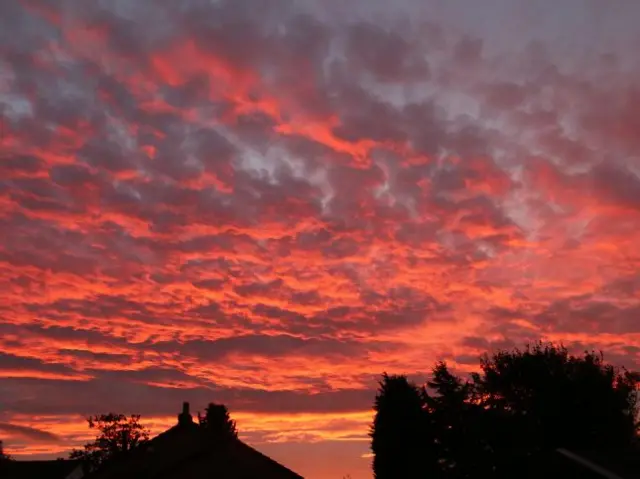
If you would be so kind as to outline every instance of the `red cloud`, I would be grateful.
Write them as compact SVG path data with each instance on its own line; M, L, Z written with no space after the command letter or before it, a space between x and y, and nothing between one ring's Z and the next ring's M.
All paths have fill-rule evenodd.
M594 58L589 71L563 64L561 52L514 39L513 52L498 52L488 32L465 33L443 20L437 25L408 1L392 13L402 22L390 21L384 7L374 19L346 5L339 15L280 0L269 6L249 8L241 2L160 4L143 0L118 8L68 0L54 6L37 0L0 6L0 35L7 76L0 79L0 342L0 387L11 392L0 419L27 428L41 423L74 446L86 439L78 418L99 408L147 413L160 431L183 399L228 401L249 441L331 450L331 441L356 441L365 453L366 427L376 376L384 369L424 376L433 360L446 358L460 371L472 371L481 352L541 338L565 341L571 348L604 347L614 361L637 367L640 342L637 329L640 204L637 151L637 91L629 87L638 74L619 51L605 63ZM25 433L10 449L18 455L61 452L59 444L34 444ZM308 477L327 477L315 470Z

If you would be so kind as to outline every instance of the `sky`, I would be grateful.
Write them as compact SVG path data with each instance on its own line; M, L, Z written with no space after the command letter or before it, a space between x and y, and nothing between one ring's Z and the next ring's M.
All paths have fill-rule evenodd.
M371 478L368 432L376 383L384 370L423 382L435 360L445 359L460 374L474 371L481 353L541 339L564 342L573 352L601 348L611 363L640 368L640 154L640 3L636 1L387 0L5 0L0 3L0 436L15 458L58 457L92 438L82 416L102 412L139 413L155 433L173 425L184 400L197 412L211 401L227 403L244 440L310 479Z

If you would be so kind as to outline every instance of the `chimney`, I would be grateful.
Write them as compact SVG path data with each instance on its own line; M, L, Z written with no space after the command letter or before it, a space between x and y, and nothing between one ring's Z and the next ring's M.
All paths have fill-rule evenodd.
M178 416L178 425L188 425L193 423L193 421L189 408L190 410L189 402L183 402L183 406L182 411Z

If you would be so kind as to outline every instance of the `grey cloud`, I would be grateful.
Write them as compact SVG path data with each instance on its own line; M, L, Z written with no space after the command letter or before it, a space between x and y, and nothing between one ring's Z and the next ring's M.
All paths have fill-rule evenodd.
M473 38L466 36L458 41L454 47L453 54L456 61L465 66L469 66L477 62L481 59L483 44L482 40L478 38Z
M621 204L636 209L640 209L640 177L624 167L609 163L600 163L597 167L592 170L590 174L594 182L594 188L600 197L609 198L617 204Z
M103 168L110 172L119 172L136 170L135 159L132 154L124 149L117 141L101 138L100 140L96 139L89 139L79 151L79 155L89 164L93 166Z
M260 297L277 295L277 294L281 289L283 284L282 280L278 279L270 282L255 282L237 286L233 290L241 296L248 297L256 296Z
M193 340L182 343L157 342L150 346L153 350L172 353L173 352L179 353L181 357L191 357L208 362L222 360L233 355L252 355L268 357L286 357L292 355L299 355L313 357L350 356L364 352L370 346L349 341L342 341L334 339L313 338L305 339L287 335L255 335L244 335L214 340Z
M9 423L0 423L0 430L5 433L22 437L22 438L37 442L50 443L54 443L61 442L61 438L54 434L49 432L26 426L17 425Z
M485 337L469 336L462 339L462 345L476 349L480 349L484 352L488 352L513 349L516 345L514 341L505 338L498 340L489 340Z
M150 367L145 369L135 370L88 370L99 377L100 381L118 383L136 383L145 384L162 383L166 384L171 383L176 383L181 385L181 389L191 389L182 385L185 383L196 384L190 388L193 389L199 387L210 387L214 384L207 380L200 378L196 378L176 369L157 367Z
M376 98L362 87L351 86L340 91L340 101L336 104L343 112L341 118L342 124L334 129L334 133L339 137L351 141L356 141L366 139L371 139L382 142L387 141L394 141L401 142L406 140L407 136L403 123L404 119L399 111L390 104L385 102L379 98Z
M480 361L480 357L479 356L471 355L459 355L453 357L454 361L459 364L476 366L478 365Z
M610 302L606 302L586 297L575 297L558 301L552 303L542 312L534 316L535 322L546 328L559 332L596 332L618 334L636 333L640 331L640 325L637 320L640 310L640 305L622 307Z
M75 414L83 416L110 411L126 413L142 413L146 416L178 414L183 401L189 401L194 409L203 408L211 401L226 403L232 412L285 412L289 413L358 411L370 407L375 378L368 378L372 389L346 389L338 391L328 391L310 395L305 391L269 391L237 388L231 389L216 387L189 389L163 388L137 383L95 379L87 383L54 381L36 383L18 379L4 379L0 385L0 389L9 399L3 402L4 412L30 414ZM46 402L37 400L35 396L49 398ZM29 395L25 395L24 390L29 390Z
M10 174L33 174L43 169L44 165L43 161L35 156L27 155L15 155L3 159L2 163L0 163L0 170L5 178L10 178Z
M355 63L355 67L364 67L366 72L372 73L382 81L397 81L406 82L415 79L425 81L430 79L428 63L419 52L412 49L410 44L404 39L398 31L389 31L377 25L368 23L358 23L351 27L347 34L347 43L346 50L348 59Z
M87 168L79 165L57 165L52 168L50 172L50 176L53 181L59 185L64 186L82 186L93 181L94 177Z
M47 363L38 359L27 357L17 356L12 354L0 353L0 369L10 371L27 371L49 373L73 376L76 371L67 366L60 364Z
M515 83L503 82L487 85L487 102L500 110L507 110L514 109L520 106L526 97L526 93L523 87Z

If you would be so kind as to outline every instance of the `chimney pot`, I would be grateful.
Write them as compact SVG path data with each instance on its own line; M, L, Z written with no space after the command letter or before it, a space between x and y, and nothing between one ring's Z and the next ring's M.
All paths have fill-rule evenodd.
M193 419L190 413L190 407L189 402L184 401L186 402L183 402L182 412L178 415L178 424L181 425L193 424Z

